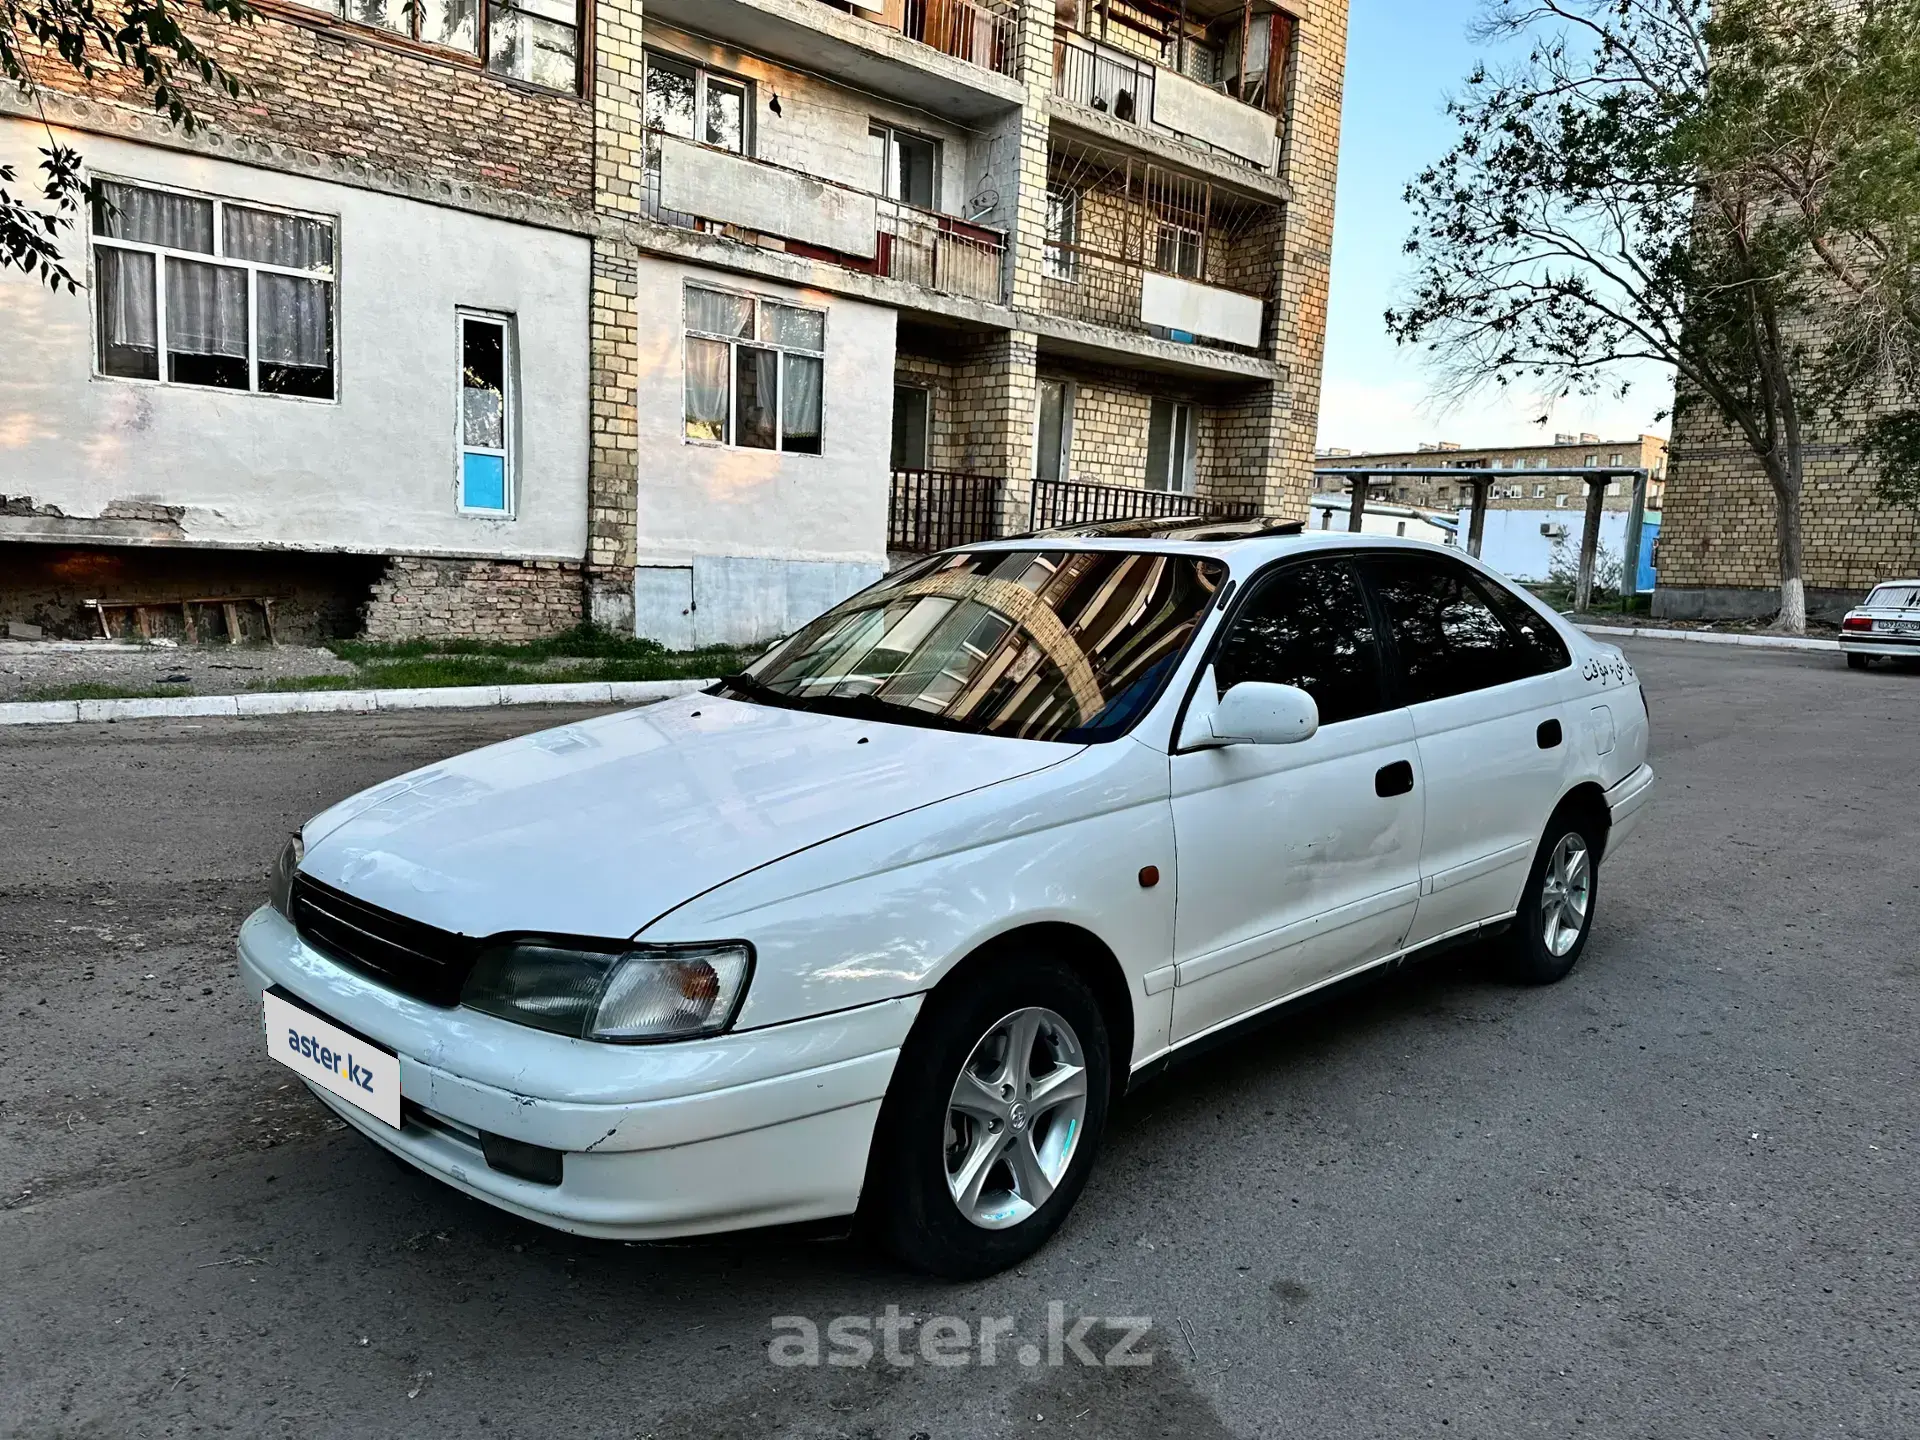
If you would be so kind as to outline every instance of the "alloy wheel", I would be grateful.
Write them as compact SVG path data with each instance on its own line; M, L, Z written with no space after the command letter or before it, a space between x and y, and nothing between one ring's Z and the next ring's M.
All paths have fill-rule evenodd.
M1544 874L1540 900L1543 944L1554 957L1565 957L1578 941L1586 926L1592 893L1592 866L1590 853L1583 836L1570 831L1555 847Z
M1084 1050L1076 1033L1062 1016L1046 1008L1030 1007L1013 1012L992 1025L973 1048L960 1070L947 1107L945 1157L948 1187L962 1215L982 1229L1005 1229L1022 1223L1044 1204L1070 1168L1085 1125L1088 1087Z

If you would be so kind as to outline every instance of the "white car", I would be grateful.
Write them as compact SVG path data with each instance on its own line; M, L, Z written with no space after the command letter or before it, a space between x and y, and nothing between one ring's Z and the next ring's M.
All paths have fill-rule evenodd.
M904 1262L951 1277L987 1274L1031 1254L1059 1225L1083 1188L1114 1099L1184 1051L1294 999L1450 944L1485 937L1518 981L1558 981L1580 957L1594 921L1599 865L1641 821L1651 785L1646 702L1630 664L1458 553L1392 538L1191 522L1022 537L939 555L889 575L710 691L497 744L375 787L314 817L278 860L271 899L240 930L242 981L265 1005L269 1050L361 1133L423 1170L502 1209L578 1234L640 1240L855 1215Z
M1873 658L1897 658L1920 659L1920 580L1896 580L1877 585L1861 605L1848 612L1841 623L1840 645L1850 668L1865 669Z

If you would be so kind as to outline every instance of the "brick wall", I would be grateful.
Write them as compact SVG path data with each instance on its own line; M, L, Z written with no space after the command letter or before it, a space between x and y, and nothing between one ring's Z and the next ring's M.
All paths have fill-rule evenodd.
M315 18L305 22L264 11L247 27L183 15L189 30L250 89L237 101L203 84L184 88L196 112L215 130L298 146L318 153L369 162L409 173L440 172L555 202L586 204L592 194L592 113L585 100L508 82L452 55L440 58L384 42L378 31ZM111 68L89 87L60 64L36 64L35 75L49 88L148 109L131 74Z
M581 624L583 617L582 566L576 562L471 560L395 556L373 586L365 617L365 637L377 641L462 638L520 642L556 636Z

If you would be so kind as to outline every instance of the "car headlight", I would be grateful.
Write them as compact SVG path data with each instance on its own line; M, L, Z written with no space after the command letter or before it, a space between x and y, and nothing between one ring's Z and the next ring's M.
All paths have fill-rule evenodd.
M295 875L304 858L304 840L297 831L286 842L276 859L271 873L268 898L270 906L284 917L291 920L291 894Z
M616 1043L638 1043L718 1034L731 1024L742 1001L752 969L753 949L743 942L688 945L641 945L610 941L606 949L593 948L593 942L527 937L490 945L482 951L463 989L462 1004L487 1014L573 1038Z

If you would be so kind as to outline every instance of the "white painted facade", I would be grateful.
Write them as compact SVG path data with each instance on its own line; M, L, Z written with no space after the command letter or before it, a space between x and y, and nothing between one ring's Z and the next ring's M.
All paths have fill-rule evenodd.
M636 496L638 546L635 591L636 631L674 648L768 640L790 631L885 573L896 312L887 307L645 256L639 262L636 305L642 349L636 401L640 464ZM687 435L685 289L689 283L826 312L820 455L798 454L690 439Z
M85 152L92 174L330 216L336 224L336 400L312 400L95 375L92 297L55 294L13 270L0 270L0 491L77 518L98 516L116 502L181 507L181 544L426 555L580 559L586 541L590 402L590 243L585 237L100 135L66 137ZM463 310L509 317L514 343L514 513L511 519L461 514L457 502L457 430L461 381L457 315ZM0 161L30 177L47 132L26 122L0 118ZM65 242L70 260L88 259L87 237L71 232Z
M1585 520L1584 511L1570 506L1564 509L1489 509L1485 517L1481 553L1483 562L1513 580L1540 582L1547 581L1556 539L1563 539L1570 555L1578 555ZM1624 555L1629 514L1623 511L1601 511L1599 548L1617 561ZM1470 512L1460 511L1461 532L1465 534Z

